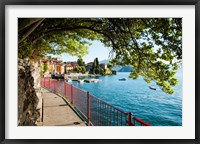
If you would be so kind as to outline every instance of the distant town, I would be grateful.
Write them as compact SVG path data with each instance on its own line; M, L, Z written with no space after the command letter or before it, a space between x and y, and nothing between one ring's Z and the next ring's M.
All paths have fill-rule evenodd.
M57 58L44 58L41 60L42 74L44 77L48 77L57 76L64 77L65 73L66 75L81 74L83 75L81 76L92 75L109 75L116 74L116 70L112 70L113 66L110 64L103 63L99 63L98 58L95 58L93 62L86 63L81 59L77 59L77 61L73 61L63 62L61 59Z

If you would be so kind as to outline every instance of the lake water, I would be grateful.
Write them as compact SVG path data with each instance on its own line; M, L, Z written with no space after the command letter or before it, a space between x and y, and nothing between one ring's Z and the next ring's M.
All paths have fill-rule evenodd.
M156 84L148 84L144 81L142 77L135 80L128 78L129 73L123 72L118 72L117 75L107 76L103 76L99 77L100 81L97 83L85 83L81 84L73 81L72 84L75 86L90 92L92 94L106 102L113 105L118 108L126 112L132 112L134 117L135 116L154 126L182 126L182 70L178 70L177 77L179 80L179 85L172 88L176 91L172 95L164 93ZM152 90L147 86L151 86L156 88L156 90ZM119 81L120 78L126 78L126 81Z

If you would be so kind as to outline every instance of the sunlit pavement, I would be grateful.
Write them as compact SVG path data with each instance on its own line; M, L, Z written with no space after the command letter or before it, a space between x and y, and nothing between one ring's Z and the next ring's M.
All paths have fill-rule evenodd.
M86 125L77 115L63 99L55 94L45 89L42 89L43 99L43 126L86 126Z

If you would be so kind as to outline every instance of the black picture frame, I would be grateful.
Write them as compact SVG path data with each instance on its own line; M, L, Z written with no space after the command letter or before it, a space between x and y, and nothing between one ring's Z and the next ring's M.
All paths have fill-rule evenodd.
M199 87L198 89L199 83L199 74L198 76L199 71L200 51L199 52L200 44L200 0L83 0L55 0L57 1L51 0L0 0L0 8L1 12L0 21L1 26L0 29L0 42L1 46L0 51L0 57L1 59L0 64L2 68L0 72L0 80L1 84L0 89L1 94L0 99L0 143L11 143L15 144L22 143L35 143L39 144L46 143L65 143L69 144L82 143L101 144L99 143L110 144L114 143L139 144L143 144L150 143L155 144L159 143L174 144L200 144L200 132L199 134L200 126L199 124L200 120L200 114ZM6 98L5 91L6 87L5 86L5 67L6 63L5 58L5 6L8 5L195 5L195 74L195 131L195 139L122 139L118 140L112 139L92 139L88 140L76 139L56 139L52 140L48 139L27 139L29 140L21 139L5 139L5 96Z

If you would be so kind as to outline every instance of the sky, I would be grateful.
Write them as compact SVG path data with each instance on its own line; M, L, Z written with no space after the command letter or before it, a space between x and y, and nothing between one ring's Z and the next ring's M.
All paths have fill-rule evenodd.
M93 62L96 57L97 57L99 61L107 59L109 59L109 55L110 49L106 47L104 47L104 44L99 41L91 41L92 45L90 46L89 47L88 51L89 51L88 55L87 55L83 57L83 61L87 62L85 63L92 62ZM61 57L60 57L64 62L73 61L77 61L78 57L74 56L70 56L70 55L65 53L64 55L63 53Z

